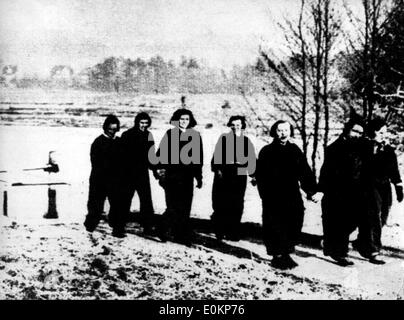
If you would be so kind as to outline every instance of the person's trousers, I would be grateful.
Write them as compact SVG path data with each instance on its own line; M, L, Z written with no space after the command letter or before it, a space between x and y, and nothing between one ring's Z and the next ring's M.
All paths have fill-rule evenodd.
M386 182L379 186L378 191L380 195L381 207L380 206L381 214L381 220L382 226L386 225L391 210L392 202L392 190L391 185L389 181Z
M120 202L119 192L114 188L114 184L102 181L91 181L90 179L89 195L87 204L88 212L84 223L87 228L91 230L95 229L99 223L103 212L105 200L108 199L110 206L108 217L108 223L114 230L119 231L123 231L125 227L125 216L121 207Z
M361 213L359 224L359 230L357 242L358 248L358 252L364 257L368 258L378 253L381 249L382 245L381 241L382 229L382 214L383 202L382 195L376 191L371 193L371 196L367 197L367 200L365 208Z
M168 175L164 185L166 205L166 210L162 216L161 229L163 233L167 232L171 228L174 237L178 239L188 239L191 235L190 214L192 205L193 193L193 176L188 174L179 172Z
M360 208L352 201L330 197L325 194L322 200L321 206L322 208L323 243L323 251L325 255L336 257L346 257L349 250L349 242L350 234L358 227L358 217Z
M219 236L226 236L232 238L240 238L241 234L241 220L244 208L244 199L247 182L247 177L244 175L238 175L224 176L220 178L216 173L215 175L212 190L212 201L213 213L211 219L215 233Z
M275 199L263 201L263 238L268 254L273 256L293 253L295 249L295 245L299 242L304 218L304 208L301 202L301 200L294 203L285 203L279 202Z
M149 228L152 226L154 213L149 176L141 178L133 178L133 181L128 182L123 193L122 199L123 205L123 209L128 218L130 213L130 209L135 192L137 192L139 198L140 206L140 215L141 223L144 227Z

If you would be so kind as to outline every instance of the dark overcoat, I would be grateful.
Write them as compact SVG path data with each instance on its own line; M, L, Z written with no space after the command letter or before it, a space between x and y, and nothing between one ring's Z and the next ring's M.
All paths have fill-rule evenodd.
M140 212L145 223L149 223L150 216L154 213L151 192L149 173L149 169L153 170L154 168L150 161L149 156L155 154L154 141L152 133L147 130L142 131L135 127L123 132L121 139L121 151L123 176L122 197L124 210L129 213L132 200L135 192L138 193L140 205Z
M109 138L102 134L93 141L90 151L91 169L89 184L88 213L86 219L86 224L90 229L95 227L98 223L102 214L105 200L108 198L110 204L109 219L110 225L115 228L123 228L123 223L119 199L119 186L121 182L120 169L120 138L116 137L113 139Z
M167 131L161 140L157 154L159 161L156 168L165 170L165 176L160 181L160 185L165 189L166 210L163 215L162 226L163 233L171 226L175 237L179 240L183 240L189 237L191 232L189 221L193 197L194 179L202 181L203 151L202 138L196 130L192 129L188 129L183 132L176 127Z
M378 144L373 141L368 141L365 160L363 168L363 187L365 200L362 215L359 220L358 249L363 256L368 257L379 252L382 245L381 241L382 227L386 222L392 203L392 196L391 183L396 184L401 182L401 179L398 167L397 158L393 148L388 145Z
M397 157L393 147L389 145L376 145L373 143L369 146L374 151L370 159L369 167L367 171L367 176L368 180L367 186L369 186L376 192L375 197L378 201L375 203L376 209L381 215L382 225L385 225L392 205L392 193L391 184L395 185L401 183L402 181L399 170Z
M298 242L303 223L304 213L304 207L300 189L303 189L308 195L312 195L316 189L316 182L315 177L311 170L303 153L296 144L289 142L283 145L276 141L263 147L259 154L257 163L256 176L258 191L262 200L263 212L263 224L264 240L268 254L275 255L287 254L293 252L295 244Z
M254 147L249 138L243 135L239 137L232 132L221 135L217 142L211 164L211 168L214 173L214 178L212 190L212 201L213 213L211 219L215 232L218 237L226 237L230 239L236 240L240 238L240 224L244 207L244 199L247 182L247 175L254 176L256 165L256 156Z
M319 191L324 193L322 200L322 216L324 243L324 254L339 257L344 257L348 254L349 236L357 227L365 209L364 176L364 167L366 160L366 144L362 139L358 140L348 140L341 136L329 146L326 148L324 161L320 172L319 185Z

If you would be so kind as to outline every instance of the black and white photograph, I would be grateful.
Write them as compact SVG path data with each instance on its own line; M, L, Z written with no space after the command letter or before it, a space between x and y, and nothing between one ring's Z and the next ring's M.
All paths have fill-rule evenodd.
M240 303L259 300L403 300L404 296L404 0L0 0L0 300L95 300L168 301L154 314L187 316L228 314L241 315L247 312ZM233 305L181 308L180 301L239 301Z

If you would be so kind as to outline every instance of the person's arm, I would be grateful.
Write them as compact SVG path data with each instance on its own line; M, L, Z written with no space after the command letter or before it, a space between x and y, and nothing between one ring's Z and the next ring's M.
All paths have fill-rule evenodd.
M156 152L154 153L153 154L153 149L149 155L149 160L154 157L154 159L150 162L153 166L155 171L154 170L155 178L161 181L164 180L165 176L165 172L168 165L169 157L169 142L170 130L168 130L164 135L162 139Z
M251 179L251 184L256 185L256 181L255 176L256 173L257 159L254 145L253 144L250 140L251 139L246 138L247 142L248 149L247 150L248 163L247 170L248 174L252 180Z
M306 194L309 199L311 199L314 194L316 193L317 189L317 185L315 176L312 170L309 165L305 156L301 150L296 146L296 151L299 164L299 172L301 187Z
M156 158L156 154L155 143L154 138L151 132L149 132L148 135L147 148L148 154L147 158L148 157L147 161L148 167L153 173L154 176L156 176L156 171L157 169L156 164L153 164L153 161L150 161L152 156L152 158Z
M325 191L329 188L329 186L332 182L332 177L335 173L335 162L337 158L330 148L331 147L327 147L325 151L324 160L320 170L319 179L317 186L316 191L310 198L312 201L316 202L320 201L323 196Z
M389 163L390 161L390 175L389 177L395 188L397 200L398 202L402 202L403 200L403 185L399 170L397 158L396 154L393 148L389 148L390 152Z
M97 137L91 145L90 152L90 157L91 165L93 169L100 169L102 165L102 154L98 138Z
M196 188L201 188L203 183L202 180L202 171L204 155L203 154L203 146L202 139L200 134L198 134L199 142L200 161L200 163L194 165L194 176L197 182Z
M400 174L398 165L397 156L393 148L390 147L389 150L389 163L390 161L389 169L390 167L389 173L389 177L391 181L393 184L397 184L402 183L402 180Z
M219 177L222 177L222 171L226 157L225 152L225 135L221 135L216 143L214 153L211 162L211 169L214 173L218 174Z
M259 153L257 160L255 175L256 184L257 186L258 192L261 198L265 197L264 196L265 186L266 181L265 171L265 167L268 159L268 155L267 148L263 147Z
M398 183L393 186L395 186L396 196L398 202L402 202L403 200L404 195L403 192L403 183L401 182L402 183Z
M121 135L121 141L126 141L127 140L129 135L128 132L129 131L124 131Z
M331 147L327 147L325 151L324 159L323 164L320 170L319 182L317 187L317 191L324 193L325 192L332 181L332 177L335 173L335 163L333 162L337 161L337 155L334 154L330 148Z

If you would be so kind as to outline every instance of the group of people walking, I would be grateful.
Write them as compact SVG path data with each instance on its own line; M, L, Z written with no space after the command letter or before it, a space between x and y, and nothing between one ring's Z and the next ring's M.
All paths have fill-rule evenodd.
M262 201L262 219L263 238L268 254L273 256L272 265L280 269L294 268L297 264L290 255L299 241L304 219L304 205L301 189L308 199L316 202L322 199L323 241L324 254L330 256L338 265L345 266L353 264L348 258L349 236L358 227L359 233L355 245L361 255L373 263L380 264L385 263L378 255L381 248L381 230L386 221L392 202L391 183L395 186L397 201L403 201L403 189L394 149L385 142L386 124L380 119L372 120L366 127L357 119L347 121L340 137L327 148L318 184L305 156L298 146L292 142L293 128L289 122L281 120L274 123L269 132L274 141L262 148L257 158L253 143L244 133L246 122L245 116L235 115L230 118L227 125L231 131L219 137L211 161L211 169L214 174L212 190L212 226L218 240L226 239L238 242L242 233L240 228L248 176L257 188ZM190 224L190 217L194 188L203 188L202 170L204 158L201 134L194 129L197 123L190 110L183 108L175 111L169 123L174 126L165 133L158 147L154 143L153 135L149 130L152 121L147 113L141 112L136 116L134 127L124 132L120 138L115 135L121 127L118 118L112 115L106 117L103 127L104 133L95 139L90 152L92 168L89 188L88 211L84 224L89 232L94 232L102 216L104 203L107 197L110 204L108 221L115 237L124 237L133 196L137 191L140 202L140 215L144 233L149 234L155 233L162 241L170 240L188 245L192 242L192 228ZM155 224L149 176L150 169L165 193L166 210L161 217L160 223Z

